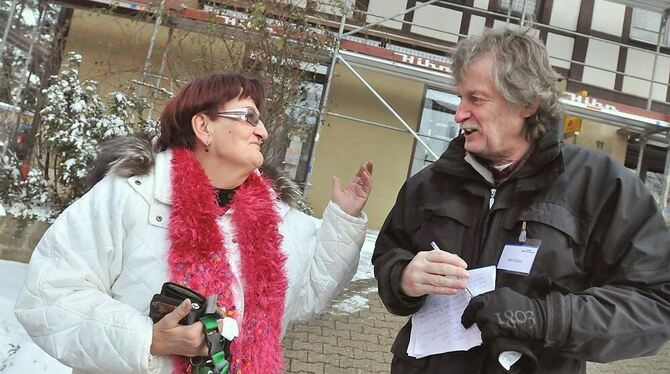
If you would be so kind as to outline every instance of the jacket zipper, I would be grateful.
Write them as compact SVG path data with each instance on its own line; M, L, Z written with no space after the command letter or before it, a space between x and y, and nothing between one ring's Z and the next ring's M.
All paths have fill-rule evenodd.
M489 211L490 211L495 201L495 196L497 191L496 188L492 188L490 191L489 204Z
M495 197L497 190L496 188L491 188L488 203L488 209L485 203L484 206L483 218L480 225L478 239L476 248L478 249L475 261L477 264L484 248L484 244L486 243L486 239L488 235L488 227L489 217L492 207L495 202Z
M496 188L491 188L490 192L488 208L485 212L481 237L481 241L480 252L482 248L486 241L488 234L488 229L490 214L493 206L495 202L495 197L497 190Z

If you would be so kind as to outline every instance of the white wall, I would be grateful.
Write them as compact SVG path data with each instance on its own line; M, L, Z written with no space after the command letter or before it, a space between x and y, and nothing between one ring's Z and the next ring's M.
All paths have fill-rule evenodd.
M445 33L441 31L450 32L454 34L458 34L460 29L463 12L432 5L428 5L416 10L414 13L413 24L411 28L411 32L440 39L451 42L457 42L459 36ZM417 26L417 25L430 27L437 30L432 30Z
M552 33L548 33L547 36L546 48L550 57L550 61L553 66L570 69L571 63L567 61L559 60L552 57L556 57L567 60L571 60L574 46L574 38L564 36Z
M485 27L485 23L486 19L484 17L472 15L470 18L470 22L468 31L468 35L474 35L481 34L483 31Z
M405 10L407 2L406 0L370 0L367 13L377 15L375 16L367 15L367 23L374 23L386 17L392 16ZM397 29L401 29L403 23L395 20L388 20L381 24L381 26ZM396 17L402 21L404 15Z
M610 70L616 70L618 62L619 46L595 40L589 40L585 61L586 64ZM588 67L584 67L584 71L582 81L585 83L608 89L614 89L615 73L608 72Z
M599 31L618 36L622 35L625 10L625 5L602 0L595 0L591 28L592 30Z
M304 8L306 7L307 0L288 0L287 2L294 5L299 7Z
M648 79L652 78L653 54L651 53L630 49L627 51L627 58L625 70L626 73ZM623 79L622 91L631 94L643 97L647 97L649 93L650 82L626 76Z
M329 14L334 14L339 16L344 15L349 17L353 15L353 11L355 4L355 0L319 0L318 3L319 7L319 11Z
M554 1L549 25L571 30L576 30L581 3L581 0L562 0L560 1Z
M660 57L658 61L654 81L658 81L668 83L670 75L670 57ZM666 101L668 85L654 84L653 94L653 98L657 100Z
M626 73L645 78L652 80L653 54L645 52L629 49L627 58ZM649 96L649 90L650 82L630 77L624 77L622 91L646 98ZM653 81L658 82L667 83L670 72L670 58L662 56L658 58ZM652 94L653 99L661 101L666 101L667 89L668 86L655 82Z
M488 9L489 1L490 0L476 0L472 3L474 7L484 9Z

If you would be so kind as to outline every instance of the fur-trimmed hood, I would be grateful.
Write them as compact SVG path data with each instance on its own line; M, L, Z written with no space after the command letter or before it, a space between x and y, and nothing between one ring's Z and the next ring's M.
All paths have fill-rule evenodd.
M128 177L148 174L154 164L155 154L151 139L145 136L119 136L107 140L100 144L97 155L92 163L87 176L89 186L93 186L109 174L113 174L124 177ZM270 165L263 165L260 169L263 174L273 182L276 192L285 203L294 208L311 215L311 209L306 201L299 185L288 176Z

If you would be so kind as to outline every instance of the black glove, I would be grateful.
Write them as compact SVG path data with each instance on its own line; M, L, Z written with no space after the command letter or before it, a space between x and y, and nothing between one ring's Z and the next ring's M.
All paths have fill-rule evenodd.
M476 322L482 333L482 340L486 345L498 337L510 337L529 342L540 340L544 340L546 332L545 326L547 305L545 299L531 299L508 288L501 288L472 298L463 313L461 320L463 327L468 328Z

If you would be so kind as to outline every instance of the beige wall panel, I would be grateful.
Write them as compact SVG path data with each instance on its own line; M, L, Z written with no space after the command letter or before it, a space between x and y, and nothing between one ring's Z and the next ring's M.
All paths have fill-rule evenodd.
M591 28L592 30L599 31L613 35L620 36L622 35L625 10L626 6L625 5L603 0L595 0Z
M629 74L649 79L652 79L652 68L654 65L654 55L651 53L630 49L627 51L627 60L625 72ZM649 96L649 88L650 82L630 77L624 76L622 88L623 92L646 98ZM657 58L656 66L656 70L653 78L655 82L668 82L668 78L670 74L670 58L662 56ZM667 85L658 83L654 83L653 94L653 100L666 101L667 89Z
M625 73L648 79L651 79L653 62L653 54L632 49L628 49L626 62ZM622 91L624 92L643 97L647 97L649 93L650 82L626 76L624 76L623 79Z
M415 11L411 31L415 33L455 43L458 42L458 34L460 29L463 12L437 6L429 5ZM420 26L430 27L430 29L425 28Z
M593 39L589 41L585 61L587 65L595 66L613 71L617 70L617 66L620 46L615 45ZM585 83L608 89L613 89L615 81L615 73L605 71L585 66L582 81Z
M350 18L353 14L353 10L355 6L355 0L322 0L317 2L318 6L318 11L329 14L333 14L339 16L345 15Z
M627 140L625 136L617 134L618 127L610 126L589 120L582 119L582 128L577 138L577 144L586 147L597 150L604 153L613 158L622 164L625 162L625 158L627 146ZM568 139L567 142L571 143L573 139Z
M581 0L562 0L553 2L550 21L550 25L571 30L576 30L579 13L581 4Z
M374 186L372 195L365 208L370 220L369 226L373 229L379 229L395 201L397 193L407 177L414 139L410 134L331 116L327 116L324 124L321 128L313 169L310 179L311 186L306 191L306 197L314 209L315 215L320 217L326 204L330 200L331 176L336 175L347 184L363 160L374 160ZM366 88L343 65L337 65L336 72L330 94L328 110L335 113L384 124L398 128L404 128L370 91ZM376 89L409 124L415 128L420 116L424 90L422 83L394 77L357 68L358 72Z
M484 17L472 15L470 21L468 32L469 36L482 34L481 33L484 31L486 19Z
M405 0L370 0L368 7L367 23L373 23L381 21L384 18L398 14L406 9L407 1ZM394 19L385 21L379 25L382 26L397 29L402 29L402 20L404 19L404 15L400 15Z
M473 5L474 7L484 9L488 9L489 1L490 0L474 0Z
M657 63L656 72L654 76L654 81L659 82L663 82L667 84L662 84L654 83L653 94L653 99L660 101L667 101L666 97L668 88L667 83L669 82L670 72L670 57L659 57Z
M548 53L550 57L550 61L553 66L570 69L571 63L564 60L571 60L572 58L574 43L574 39L572 38L552 33L548 33L547 37L546 46Z
M119 89L121 85L140 78L148 51L154 26L152 23L138 22L134 20L95 12L75 10L66 46L66 51L75 51L83 56L81 71L81 79L93 79L100 83L100 95ZM227 63L228 50L222 41L217 37L183 31L175 30L166 61L166 66L163 75L183 82L211 71L224 69ZM158 73L168 37L168 27L159 27L149 70L150 73ZM178 88L163 80L161 86L172 91ZM239 45L230 45L233 53L243 53ZM148 82L155 84L157 78L147 78Z

